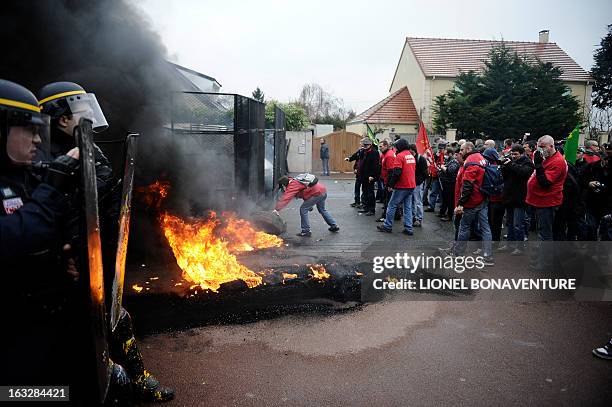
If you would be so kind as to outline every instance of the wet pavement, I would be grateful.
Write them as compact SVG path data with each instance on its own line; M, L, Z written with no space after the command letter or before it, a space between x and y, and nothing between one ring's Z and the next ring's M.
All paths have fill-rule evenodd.
M609 303L464 301L408 301L400 295L385 300L327 314L299 313L247 324L217 325L141 337L139 341L147 366L162 382L175 388L178 396L168 406L341 406L542 405L609 405L612 398L612 362L593 358L591 348L600 346L612 336L612 307ZM351 207L353 189L352 180L321 179L328 187L327 206L341 228L340 233L331 233L316 210L310 213L313 237L301 238L294 236L299 230L298 200L281 213L288 223L286 259L302 263L333 259L347 263L360 261L363 248L372 242L443 241L452 236L452 226L427 213L422 228L416 228L412 238L401 234L401 225L397 224L392 234L378 233L373 217L361 216Z

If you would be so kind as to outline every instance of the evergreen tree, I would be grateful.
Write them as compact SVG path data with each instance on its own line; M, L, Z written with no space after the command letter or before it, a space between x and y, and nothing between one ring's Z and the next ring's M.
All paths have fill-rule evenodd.
M580 106L578 100L572 96L568 87L560 80L561 70L550 63L544 63L526 56L520 56L503 43L490 51L489 58L485 61L482 74L478 74L473 71L462 73L457 77L454 88L445 94L436 98L434 109L436 116L434 122L435 132L442 133L449 127L456 128L460 137L471 138L492 138L496 139L517 138L528 132L537 137L548 134L556 138L564 138L580 121Z
M252 93L253 99L263 103L265 102L265 95L258 86Z
M608 25L608 34L600 41L600 48L597 49L594 54L594 66L592 69L591 73L595 81L593 88L594 95L593 100L593 105L601 109L612 107L612 25Z

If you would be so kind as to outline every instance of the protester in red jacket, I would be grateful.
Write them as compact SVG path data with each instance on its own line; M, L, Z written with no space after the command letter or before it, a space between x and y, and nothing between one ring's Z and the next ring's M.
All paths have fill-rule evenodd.
M600 152L598 142L594 140L586 140L585 143L585 152L583 156L585 162L588 164L599 161L601 159L599 155Z
M386 139L380 142L379 146L381 153L381 172L380 177L383 182L383 194L382 199L383 203L382 216L376 221L383 222L386 215L386 212L391 195L391 192L387 190L389 171L391 171L393 167L395 156L395 149L390 148L389 142Z
M279 211L286 207L293 198L300 198L304 200L299 210L301 219L301 232L296 235L302 237L307 237L311 236L310 226L308 216L309 211L315 206L327 224L330 226L328 230L336 233L339 229L336 222L331 215L325 208L325 203L327 196L327 191L325 186L319 181L310 186L303 182L298 180L300 176L296 179L283 176L278 183L280 189L284 191L283 195L276 204L274 212L278 214Z
M408 142L404 139L400 138L395 144L397 154L393 162L392 170L388 174L387 186L388 190L393 190L386 213L384 224L377 227L378 231L391 233L393 221L397 207L402 203L404 210L404 234L413 235L412 208L412 194L416 185L415 173L416 167L416 162L414 157L408 148Z
M563 187L568 170L567 164L564 158L556 149L554 145L554 139L550 136L546 135L541 137L538 141L538 149L534 154L534 159L535 171L528 180L527 189L526 203L536 208L536 216L538 220L537 228L539 240L553 240L552 229L555 211L562 204L563 198Z
M460 221L457 242L453 249L455 255L462 256L465 250L466 243L469 239L472 228L478 228L482 237L483 245L483 254L484 264L488 266L494 266L491 243L492 237L488 217L488 201L482 193L480 189L484 179L485 172L484 168L487 164L486 160L481 154L474 150L474 144L470 142L466 142L461 146L460 151L464 160L463 171L458 174L457 184L460 185L461 190L455 211L455 215L462 215Z

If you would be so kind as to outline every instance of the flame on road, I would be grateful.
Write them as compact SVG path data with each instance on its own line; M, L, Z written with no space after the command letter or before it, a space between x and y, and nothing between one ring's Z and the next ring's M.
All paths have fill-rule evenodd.
M330 275L322 264L317 264L313 265L309 265L309 268L312 274L311 274L313 279L320 280L329 279Z
M221 284L236 280L243 280L250 289L262 284L262 275L249 269L238 261L235 254L261 249L282 246L283 240L279 237L256 230L249 221L238 218L234 213L224 212L219 218L215 212L210 212L207 218L182 218L162 210L159 219L164 234L183 273L183 277L192 284L191 289L198 288L217 292ZM169 194L170 185L169 181L156 181L151 185L138 188L147 207L160 210L162 202Z
M234 253L272 247L280 247L284 241L276 236L257 231L245 220L239 219L230 214L226 222L222 222L212 211L207 219L198 218L182 219L168 213L161 214L162 228L178 263L184 274L184 278L205 290L217 291L222 283L238 280L243 280L250 289L262 284L262 277L245 266L239 263Z

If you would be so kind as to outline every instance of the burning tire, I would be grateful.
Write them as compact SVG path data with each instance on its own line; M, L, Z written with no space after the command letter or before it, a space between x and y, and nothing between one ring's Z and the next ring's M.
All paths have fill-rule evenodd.
M271 212L267 212L262 211L253 213L250 217L251 222L263 231L270 234L279 235L287 231L287 227L286 222L279 216Z

